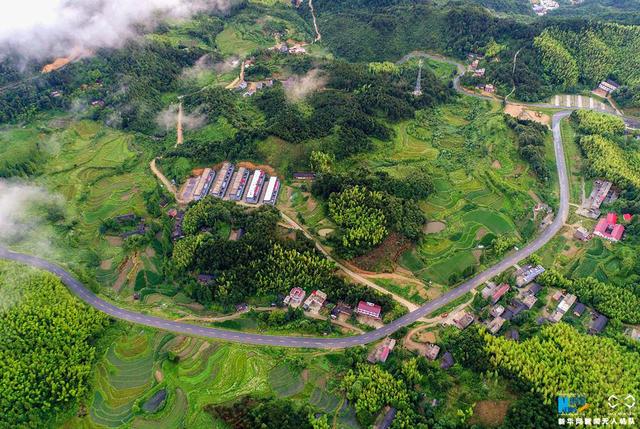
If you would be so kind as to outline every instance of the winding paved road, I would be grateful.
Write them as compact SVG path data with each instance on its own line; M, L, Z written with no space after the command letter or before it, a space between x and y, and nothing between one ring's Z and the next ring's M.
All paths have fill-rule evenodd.
M386 325L379 329L355 336L339 338L264 335L199 326L183 322L173 321L120 308L108 302L91 292L79 281L63 268L53 263L35 256L13 252L0 246L0 258L19 262L48 271L58 276L67 287L80 299L94 308L120 320L186 335L192 335L241 343L259 345L306 348L339 349L366 344L383 338L403 327L407 326L426 316L503 272L543 247L562 227L568 218L569 210L569 184L559 122L571 113L571 109L556 113L553 117L552 129L560 192L560 204L559 211L552 224L545 229L538 237L520 250L510 253L500 262L448 292ZM459 63L429 54L421 55L455 64L460 72ZM454 81L455 88L460 91L458 76Z

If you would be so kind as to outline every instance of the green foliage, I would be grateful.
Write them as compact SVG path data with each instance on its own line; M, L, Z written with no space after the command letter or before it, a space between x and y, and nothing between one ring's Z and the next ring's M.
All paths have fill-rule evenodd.
M598 311L607 316L628 323L635 324L640 323L640 296L632 290L609 283L601 282L592 277L573 279L569 279L563 276L555 270L548 270L539 277L538 281L544 286L555 287L568 290L568 291L577 295L582 302L594 306Z
M624 150L613 141L606 137L598 135L581 136L577 142L585 154L588 161L588 166L592 175L604 177L623 188L631 186L636 188L640 188L640 165Z
M382 196L379 192L371 191L356 185L337 194L333 194L329 199L329 215L340 228L339 240L341 253L352 256L362 253L381 242L387 234L385 223L385 217L382 211L376 207L382 202Z
M636 26L627 26L611 23L595 23L591 22L554 27L544 30L535 40L535 44L542 54L542 61L546 70L556 83L565 88L569 88L576 85L578 81L586 85L593 86L602 80L611 77L627 84L637 84L640 80L640 74L635 53L637 44L640 40L640 29Z
M509 115L505 115L505 122L515 133L520 155L530 164L539 179L546 181L550 179L550 172L545 159L545 140L548 134L548 129L543 125L533 121L516 119Z
M519 343L505 338L485 334L486 350L490 353L492 363L498 368L508 374L512 374L532 385L532 390L543 397L546 404L552 404L560 393L581 392L592 406L586 411L587 415L600 415L610 410L606 401L612 391L624 391L634 395L640 394L640 380L636 377L630 377L626 374L637 374L640 370L640 362L635 354L628 351L612 339L581 334L567 324L544 325L539 335Z
M88 308L69 294L59 279L50 274L25 269L21 266L2 263L0 267L0 307L0 371L2 375L0 382L0 425L4 427L42 427L47 419L72 407L78 399L86 394L88 378L95 359L94 341L107 324L107 318L102 314Z
M555 84L565 88L571 88L577 84L579 75L578 64L571 54L561 42L555 39L553 34L549 31L545 31L535 38L534 44L540 51L542 55L542 63L548 73Z
M301 252L295 249L286 249L275 243L270 253L262 260L256 264L256 283L259 293L263 294L278 293L283 294L296 286L311 291L322 287L335 268L333 263L321 255L309 252Z
M588 110L577 110L572 113L571 118L575 123L579 131L584 134L598 134L611 137L624 134L625 126L623 119L617 116L612 115Z
M208 196L203 199L195 203L185 214L183 222L183 231L187 234L193 235L205 228L209 230L215 230L222 223L227 223L231 221L232 215L232 210L236 211L234 205L222 204L210 196Z
M517 236L513 235L501 235L494 239L492 243L493 250L495 254L500 256L513 248L520 241Z
M403 381L395 378L388 372L378 366L363 364L358 364L355 371L350 369L341 382L342 387L347 393L347 398L354 403L358 419L363 425L368 426L374 422L375 418L385 405L390 405L399 410L407 410L410 406L410 396Z
M246 396L234 403L227 405L206 406L205 410L217 418L238 429L263 428L302 429L309 429L322 428L322 419L320 419L320 426L316 426L311 422L309 406L298 406L291 400Z

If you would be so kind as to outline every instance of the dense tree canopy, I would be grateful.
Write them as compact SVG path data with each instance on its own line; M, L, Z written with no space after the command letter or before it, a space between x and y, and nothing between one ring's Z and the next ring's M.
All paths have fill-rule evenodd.
M59 279L50 274L28 270L21 266L1 262L0 268L0 367L0 427L43 427L46 420L55 414L71 408L78 399L86 393L88 380L95 358L93 342L107 324L107 317L89 308L70 295Z

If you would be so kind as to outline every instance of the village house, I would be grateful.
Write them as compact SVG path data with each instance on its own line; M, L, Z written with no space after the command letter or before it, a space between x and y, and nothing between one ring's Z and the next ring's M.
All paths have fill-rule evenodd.
M454 361L452 354L449 352L445 352L441 359L441 363L440 365L441 369L447 369L453 366L455 362Z
M509 284L505 283L504 283L499 286L491 296L490 299L491 304L496 304L510 289L510 288Z
M493 334L495 335L502 327L506 321L505 319L499 316L491 320L487 325L488 330Z
M302 288L298 287L293 287L288 296L284 299L283 303L292 307L295 308L299 307L302 303L306 294L306 293Z
M387 405L383 410L379 417L377 418L375 423L372 429L389 429L393 423L397 414L397 410L393 407Z
M490 315L495 318L496 317L500 316L504 313L505 309L502 305L495 305L490 311Z
M478 68L480 69L476 69L473 74L474 77L484 77L485 73L485 68Z
M579 317L583 314L586 309L586 307L583 303L577 302L574 308L573 312L574 316Z
M175 217L175 221L174 226L171 237L172 237L173 242L184 237L183 228L182 230L182 225L184 218L185 212L181 210L179 211L178 211Z
M617 242L621 239L625 229L623 225L617 223L617 214L610 211L605 218L600 219L594 230L593 234L602 238L608 240L612 242Z
M426 346L425 357L432 361L436 359L439 353L440 349L438 345L430 343L429 342Z
M390 353L394 348L397 341L388 337L383 340L381 344L374 348L367 358L368 362L374 364L378 362L385 363Z
M374 319L380 319L382 308L381 310L381 306L370 302L360 301L355 311L358 314L373 318Z
M595 316L595 317L592 321L589 327L588 332L589 334L593 335L601 333L604 329L608 322L608 318L603 315L599 314Z
M536 296L532 294L528 294L522 301L522 303L528 308L526 309L531 309L535 304L537 301L538 300Z
M588 241L591 237L587 229L581 226L579 227L578 227L574 233L574 238L581 241Z
M640 341L640 329L632 328L628 328L625 330L625 334L635 341Z
M324 304L327 298L327 294L319 290L314 290L306 299L303 305L303 310L318 313Z
M336 319L337 319L341 316L346 316L348 319L353 313L353 309L352 311L351 307L344 303L340 302L338 302L333 309L331 313L331 318L335 320Z
M532 283L530 287L524 292L527 294L536 295L542 290L542 286L538 283Z
M606 94L607 95L613 92L619 88L620 86L619 84L611 80L606 80L599 83L598 88L605 92Z
M505 335L505 336L508 340L517 341L515 342L519 341L519 331L515 328L510 328Z
M516 284L518 287L522 287L530 283L536 279L536 278L546 270L540 265L535 266L530 265L526 265L516 272Z
M472 324L474 320L474 316L470 313L466 312L462 312L457 315L457 316L453 318L453 321L458 328L462 330L466 329L466 328Z
M487 284L483 290L481 291L481 295L483 299L488 300L490 296L494 293L497 288L497 285L493 282L487 282Z
M488 93L495 93L495 88L493 84L486 84L484 87L484 91Z

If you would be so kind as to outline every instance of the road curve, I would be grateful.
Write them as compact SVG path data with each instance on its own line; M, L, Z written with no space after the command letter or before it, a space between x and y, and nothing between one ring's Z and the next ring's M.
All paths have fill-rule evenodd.
M379 329L355 336L338 338L264 335L199 326L183 322L173 321L117 307L94 294L62 267L46 260L30 255L13 252L0 246L0 258L19 262L53 273L80 299L92 307L115 318L132 323L182 334L256 345L304 348L339 349L362 345L381 339L403 327L411 324L426 316L492 278L538 250L548 242L562 227L568 217L569 209L569 188L567 171L560 129L560 121L571 113L563 110L553 116L553 136L560 191L560 206L558 214L551 225L546 228L536 239L523 248L506 256L502 261L435 299Z

